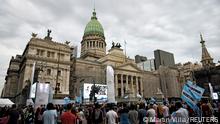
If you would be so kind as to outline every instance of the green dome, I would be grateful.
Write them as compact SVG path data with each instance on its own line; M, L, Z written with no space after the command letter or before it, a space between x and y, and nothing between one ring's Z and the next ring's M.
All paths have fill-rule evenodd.
M90 21L89 22L86 26L85 30L84 31L84 36L92 34L97 34L103 36L104 36L104 31L102 26L99 21L98 21L96 16L96 12L94 10L93 15L94 16L92 16Z

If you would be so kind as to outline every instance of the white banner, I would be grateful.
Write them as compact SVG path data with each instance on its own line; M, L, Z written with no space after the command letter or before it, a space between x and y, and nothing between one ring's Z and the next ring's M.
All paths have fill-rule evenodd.
M30 98L35 98L36 94L36 84L38 83L35 83L31 85Z
M31 74L31 86L32 86L32 84L34 84L35 65L36 66L36 62L33 63L33 67L32 67L32 74ZM29 98L31 99L31 98L33 98L33 96L32 97L33 93L31 93L32 92L32 89L30 89ZM36 87L36 86L35 86ZM32 94L32 95L31 94ZM34 94L35 95L35 94Z
M35 108L39 107L41 105L47 105L48 104L49 92L50 90L49 89L50 85L45 83L37 83L36 90L36 95L35 104Z
M108 101L108 103L116 103L115 98L115 94L114 79L114 71L112 67L111 66L107 66L106 76L107 78L107 84L108 90L106 91L108 91L107 95Z

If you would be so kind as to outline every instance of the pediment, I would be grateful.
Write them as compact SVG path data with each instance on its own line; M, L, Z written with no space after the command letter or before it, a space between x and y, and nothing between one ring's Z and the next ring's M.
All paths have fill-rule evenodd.
M142 70L138 68L135 64L131 63L126 63L128 64L124 64L117 67L116 68L120 70L125 70L130 71L141 72Z

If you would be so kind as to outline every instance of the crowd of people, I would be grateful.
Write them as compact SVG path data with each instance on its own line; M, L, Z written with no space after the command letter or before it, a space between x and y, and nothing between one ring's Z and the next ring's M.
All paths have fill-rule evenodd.
M15 104L10 107L0 107L0 124L147 124L145 123L152 124L159 124L174 123L178 124L199 123L195 121L193 122L188 120L188 118L193 117L198 117L197 113L194 111L186 104L182 102L178 101L179 102L172 102L169 104L166 102L160 102L138 103L134 104L128 103L118 103L117 105L113 104L100 104L80 105L71 103L64 105L54 105L51 103L46 104L48 105L43 105L35 109L31 106L17 107ZM215 101L211 103L205 100L198 104L199 108L200 106L201 113L200 117L215 117L219 119L220 111L220 102ZM220 121L216 120L213 122L216 123ZM180 120L175 120L177 118Z

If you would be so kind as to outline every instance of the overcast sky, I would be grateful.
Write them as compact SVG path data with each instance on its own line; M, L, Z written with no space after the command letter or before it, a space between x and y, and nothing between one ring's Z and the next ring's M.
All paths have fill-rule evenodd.
M107 44L107 48L111 48L111 41L120 42L124 48L124 39L127 43L127 53L130 58L133 58L137 54L153 58L153 51L156 49L160 49L174 53L176 63L183 63L188 61L199 62L201 58L200 31L203 35L209 52L214 59L214 63L220 60L220 56L219 52L220 48L220 0L96 0L95 5L98 19L104 28L105 36ZM89 21L92 14L93 4L92 0L11 0L1 0L0 9L0 83L1 88L3 85L10 58L18 54L22 54L26 44L30 40L32 32L38 33L38 37L43 38L46 34L47 29L51 29L53 40L60 42L63 42L67 40L72 42L72 44L80 46L85 26Z

